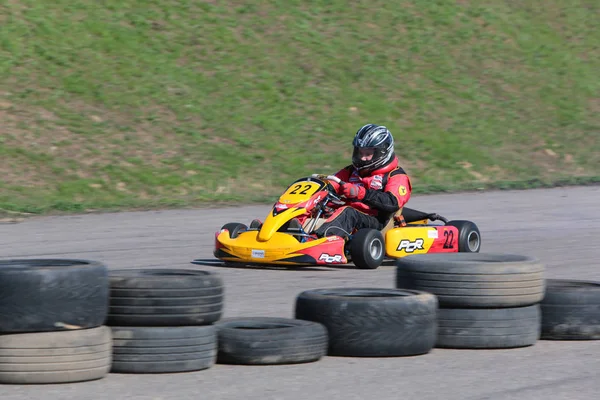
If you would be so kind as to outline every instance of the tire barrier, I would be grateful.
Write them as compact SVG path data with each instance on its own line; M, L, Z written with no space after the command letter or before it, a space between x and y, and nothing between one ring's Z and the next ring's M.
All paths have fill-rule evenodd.
M410 290L371 288L334 288L332 289L319 289L304 291L297 296L295 310L296 318L320 323L327 327L329 338L329 355L340 356L370 357L387 356L408 356L428 353L435 344L437 331L436 321L437 301L433 294Z
M514 307L528 306L539 303L544 295L544 265L538 260L528 256L508 254L466 253L433 253L409 256L397 260L396 287L425 291L436 295L439 301L440 307L479 308Z
M219 349L218 362L225 364L258 365L294 364L317 361L327 354L328 340L327 330L323 325L314 322L285 318L257 317L247 317L243 318L228 318L217 323Z
M546 295L541 303L542 321L542 329L541 338L548 340L600 340L600 282L558 279L548 279L547 284Z
M101 262L75 259L18 259L0 260L0 383L17 384L71 383L101 379L110 373L167 373L201 371L213 367L216 363L244 365L277 365L315 362L326 356L363 357L393 357L425 355L435 348L475 349L519 348L533 345L539 340L600 340L600 282L544 278L544 265L536 258L515 254L450 253L413 255L396 260L395 288L317 288L300 292L295 300L294 318L249 316L223 319L224 285L218 273L186 269L123 269L110 271Z
M219 320L222 315L224 296L224 286L221 277L215 273L206 271L179 269L126 269L110 271L110 305L107 325L124 326L192 326L209 325Z
M196 371L211 368L214 363L216 344L216 328L212 325L200 326L146 327L129 327L115 326L111 327L113 335L113 357L112 372L121 373L163 373Z
M541 317L539 304L520 307L486 309L481 308L475 309L440 308L438 315L438 335L436 347L443 348L468 349L495 349L525 347L533 345L538 339L540 335Z
M436 295L439 302L437 347L468 349L488 349L521 347L532 346L541 336L541 316L539 304L545 295L544 265L537 259L527 256L510 254L456 253L444 253L415 255L396 260L396 287L425 291Z
M221 318L223 309L224 287L221 277L213 272L183 269L124 269L110 271L110 303L107 325L111 326L114 338L113 345L113 362L111 372L126 373L167 373L197 371L210 368L215 364L218 352L216 329L213 324Z
M106 325L93 328L67 331L43 332L0 335L0 383L31 384L68 383L95 380L102 378L109 372L111 364L111 331Z
M10 259L0 261L0 383L29 384L68 383L101 379L109 372L112 358L112 339L110 329L104 325L108 310L109 281L107 267L100 262L74 259Z
M108 270L104 264L95 261L68 259L26 259L22 260L8 260L0 261L0 317L0 333L48 332L98 327L104 323L108 310L107 306L109 293Z

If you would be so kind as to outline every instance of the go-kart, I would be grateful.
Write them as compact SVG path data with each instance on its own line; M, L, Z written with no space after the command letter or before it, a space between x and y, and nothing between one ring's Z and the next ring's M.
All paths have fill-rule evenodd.
M255 218L248 226L238 222L226 223L215 235L214 256L223 261L248 264L313 265L331 265L352 263L360 269L377 269L385 258L394 259L415 254L430 253L479 252L481 245L481 236L478 228L472 221L460 220L449 221L436 213L427 213L404 207L392 217L382 229L364 229L354 230L348 239L335 235L318 238L312 233L335 209L346 204L343 198L338 195L331 181L343 184L336 176L315 174L295 180L277 200L263 222ZM436 225L433 221L442 221Z

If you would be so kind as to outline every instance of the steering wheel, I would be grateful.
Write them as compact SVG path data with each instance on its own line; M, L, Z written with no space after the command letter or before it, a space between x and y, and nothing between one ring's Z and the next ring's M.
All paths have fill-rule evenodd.
M346 182L343 181L336 176L334 175L314 174L310 175L314 178L315 178L334 181L340 185L344 185Z
M329 180L335 182L340 185L344 185L346 182L343 181L336 176L334 175L314 174L310 175L314 178L325 180ZM330 190L330 194L332 198L331 202L340 205L344 205L345 203L337 193Z

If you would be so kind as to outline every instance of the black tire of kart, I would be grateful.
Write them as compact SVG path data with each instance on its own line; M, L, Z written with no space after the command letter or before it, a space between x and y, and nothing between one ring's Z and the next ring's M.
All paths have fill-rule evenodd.
M531 306L511 308L481 309L461 309L439 308L438 313L438 337L435 347L442 348L471 349L495 349L525 347L533 345L539 339L541 330L541 313L539 303Z
M113 359L111 373L133 373L137 374L152 373L171 373L197 371L210 368L216 363L217 349L217 340L216 329L214 325L200 326L148 327L131 327L115 326L111 327L113 335Z
M547 279L546 284L546 291L544 299L540 304L542 312L542 333L541 338L545 340L600 340L600 282L558 279Z
M218 330L218 343L219 349L217 362L224 364L253 365L268 365L291 364L314 362L320 359L327 354L328 340L327 329L321 324L309 321L285 318L262 317L225 318L215 324Z
M537 258L522 255L477 253L433 253L415 255L398 259L396 263L396 287L423 291L435 294L441 307L473 308L518 307L539 303L543 298L545 289L544 266Z
M0 261L0 332L8 333L45 332L100 327L107 317L109 292L108 269L104 264L95 261L72 259L9 259Z
M240 233L249 229L248 228L245 224L241 223L233 222L232 223L228 223L224 225L223 225L221 229L228 229L230 238L234 239L238 237L239 233Z
M352 237L350 245L350 257L355 266L360 269L377 269L383 261L385 257L385 248L384 239L382 234L379 230L365 228L357 231ZM377 256L374 256L371 251L373 246L378 246L378 252Z
M476 253L480 252L481 246L481 234L477 225L470 221L464 220L453 220L447 222L445 225L457 227L458 231L458 251L461 252Z
M80 382L101 379L109 373L112 356L112 344L110 328L103 326L94 328L65 331L7 334L0 335L0 384L47 384Z
M252 220L249 226L250 229L255 229L259 230L262 226L262 222L258 219L253 219L255 220Z
M302 292L297 296L295 308L295 318L322 323L328 329L329 343L328 354L334 356L367 357L384 357L420 355L428 353L435 345L437 332L436 318L438 303L434 295L418 291L394 289L372 288L335 288L331 289L315 289Z
M110 284L110 306L107 324L113 326L175 326L208 325L220 320L223 311L224 289L222 278L217 272L186 269L124 269L122 270L111 270L109 274Z

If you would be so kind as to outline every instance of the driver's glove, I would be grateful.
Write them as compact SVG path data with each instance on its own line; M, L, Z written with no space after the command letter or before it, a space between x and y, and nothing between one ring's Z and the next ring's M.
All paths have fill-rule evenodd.
M346 198L353 199L361 200L365 198L366 190L363 186L350 183L344 183L342 186L342 193Z

